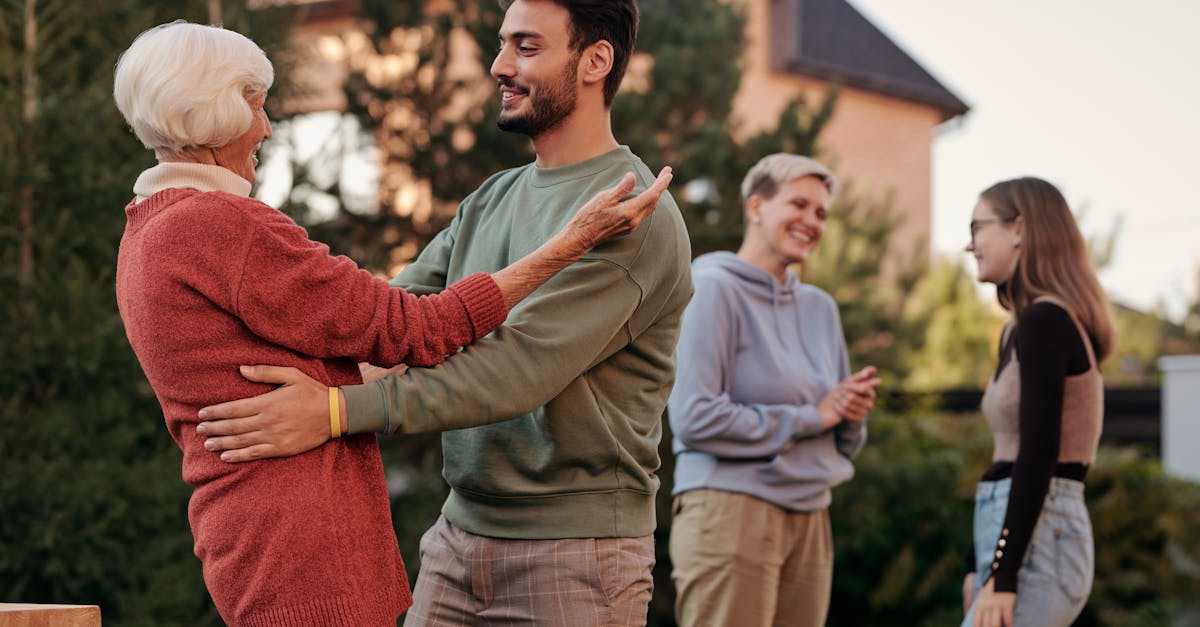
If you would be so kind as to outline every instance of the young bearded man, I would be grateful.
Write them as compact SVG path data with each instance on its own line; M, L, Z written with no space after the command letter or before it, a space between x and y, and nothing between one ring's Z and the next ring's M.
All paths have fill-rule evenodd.
M689 239L675 202L664 193L655 212L632 233L599 246L511 310L505 327L437 367L390 375L374 383L339 388L348 432L409 433L443 431L444 476L452 488L438 521L421 540L421 568L406 624L644 625L651 595L660 419L674 380L674 354L681 314L691 295ZM392 283L418 293L436 292L463 275L502 268L555 233L588 198L634 171L642 189L654 179L649 169L611 134L610 107L635 45L638 12L635 0L508 0L492 74L501 87L500 128L530 136L537 161L495 175L464 200L450 225ZM270 394L203 409L198 430L209 437L208 448L231 462L294 454L318 446L330 437L328 390L297 371L263 366L250 369L248 379L285 384Z

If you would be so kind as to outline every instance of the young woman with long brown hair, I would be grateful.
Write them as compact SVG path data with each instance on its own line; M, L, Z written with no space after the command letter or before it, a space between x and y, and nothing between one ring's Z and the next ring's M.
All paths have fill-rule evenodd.
M981 193L970 222L971 240L966 249L978 262L978 280L996 284L1000 304L1013 315L1001 337L998 367L983 396L982 409L994 436L993 462L977 486L972 559L963 583L964 627L1069 626L1083 608L1092 584L1094 556L1091 522L1083 498L1083 480L1096 455L1103 419L1103 386L1098 364L1112 353L1117 338L1108 303L1088 259L1086 245L1064 197L1051 183L1029 177L999 182Z

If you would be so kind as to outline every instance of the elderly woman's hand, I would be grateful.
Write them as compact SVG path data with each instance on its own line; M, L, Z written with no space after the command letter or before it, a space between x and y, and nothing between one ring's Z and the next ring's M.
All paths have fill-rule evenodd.
M673 176L671 167L664 167L653 184L642 193L625 201L620 201L634 189L637 178L630 172L616 186L600 192L581 208L563 232L578 252L583 253L608 238L633 231L656 207L661 195L667 188Z
M565 227L532 253L492 275L510 310L535 289L564 267L576 261L602 241L616 235L632 231L654 210L661 195L666 189L672 177L671 168L665 167L651 187L635 197L620 201L634 189L636 177L630 172L614 187L601 191L582 207Z

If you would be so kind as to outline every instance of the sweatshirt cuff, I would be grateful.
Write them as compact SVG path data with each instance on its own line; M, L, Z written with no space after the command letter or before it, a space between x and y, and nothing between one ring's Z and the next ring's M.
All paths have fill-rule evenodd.
M805 405L799 407L797 412L794 417L793 426L793 439L802 439L814 437L819 435L825 431L822 418L815 405Z
M373 383L345 386L340 387L346 399L347 423L347 434L366 433L387 433L391 432L390 418L382 384L386 379L401 375L391 374L382 380Z
M468 276L450 285L448 289L458 296L462 302L472 326L474 341L487 335L504 323L508 312L504 302L504 297L494 279L487 273L480 272Z

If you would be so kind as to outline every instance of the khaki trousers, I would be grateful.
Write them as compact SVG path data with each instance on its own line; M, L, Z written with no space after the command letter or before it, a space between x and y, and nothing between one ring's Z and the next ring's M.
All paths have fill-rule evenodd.
M413 594L414 603L405 616L404 626L521 626L620 627L645 625L653 587L651 572L655 561L653 535L636 538L593 538L549 540L509 540L474 535L456 527L441 517L420 541L421 564Z
M828 511L790 512L753 496L700 488L675 497L669 549L673 567L672 577L677 591L676 617L680 627L818 627L824 625L828 611L832 583L833 549Z

